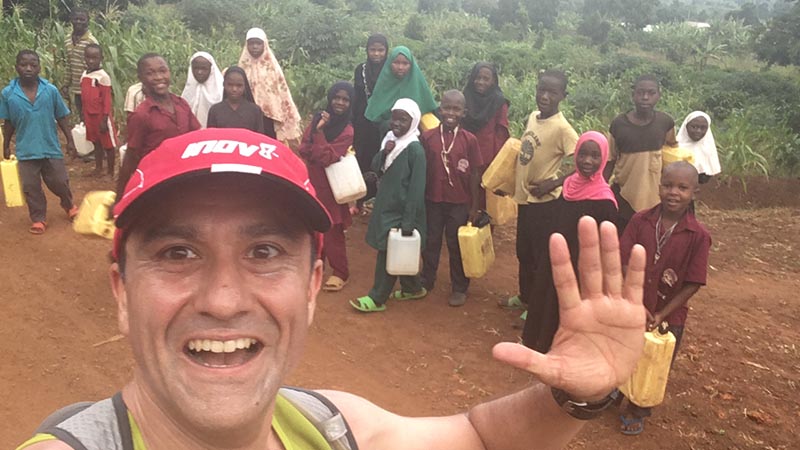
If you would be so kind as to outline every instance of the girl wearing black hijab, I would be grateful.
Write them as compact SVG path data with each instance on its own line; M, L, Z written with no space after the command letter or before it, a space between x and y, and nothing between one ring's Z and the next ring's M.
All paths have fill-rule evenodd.
M490 164L510 135L509 130L508 113L509 103L499 86L497 70L492 64L485 62L478 62L473 68L466 86L463 91L466 101L466 115L461 123L464 128L472 133L477 137L482 158L485 164L483 171ZM485 197L479 203L480 208L485 208Z
M374 156L380 148L382 136L379 131L377 124L368 120L364 116L368 100L372 93L380 73L386 60L389 48L387 38L381 34L373 34L368 39L366 47L367 60L356 67L354 75L354 82L355 93L353 104L354 147L362 172L369 172L372 160ZM366 198L373 196L375 186L368 182L369 191Z
M351 108L354 91L353 85L345 81L341 81L334 84L330 89L327 96L328 103L326 109L315 114L303 136L299 150L299 155L305 159L308 170L310 182L314 186L317 196L329 212L333 226L324 235L322 258L327 260L334 272L322 287L326 291L338 291L343 288L349 277L349 273L345 243L345 230L351 223L349 205L336 202L324 169L342 158L353 144L353 128L351 124Z

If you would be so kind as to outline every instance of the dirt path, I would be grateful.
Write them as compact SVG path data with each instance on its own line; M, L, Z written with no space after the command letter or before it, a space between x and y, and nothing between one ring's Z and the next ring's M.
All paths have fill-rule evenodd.
M578 449L796 449L800 422L800 359L797 348L800 325L800 210L797 180L774 185L749 183L748 192L758 192L779 208L734 210L729 208L765 204L733 187L711 186L700 196L699 215L714 237L709 284L693 301L683 348L673 372L665 404L657 409L644 434L634 439L618 433L617 412L610 411L601 419L590 423L570 447ZM512 228L498 229L496 244L498 259L489 276L473 283L467 305L458 309L447 307L447 276L426 300L391 305L386 313L367 316L354 313L345 301L369 290L375 253L362 241L367 223L358 218L348 234L353 279L341 294L322 294L304 362L289 380L293 384L353 391L399 413L419 415L456 413L479 401L519 389L532 381L525 374L492 361L489 350L496 342L517 340L516 314L498 309L494 301L517 291ZM73 401L102 398L113 394L128 378L132 360L124 340L96 345L117 335L114 306L107 280L109 241L74 234L52 197L48 232L39 238L28 234L26 210L0 207L0 335L3 344L0 368L0 448L10 448L27 438L42 418L60 406ZM110 187L110 181L100 182L83 177L73 166L72 177L77 199L88 190Z

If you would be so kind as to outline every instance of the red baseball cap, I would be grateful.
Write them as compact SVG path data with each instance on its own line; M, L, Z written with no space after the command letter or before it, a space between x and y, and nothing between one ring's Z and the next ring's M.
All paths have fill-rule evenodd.
M127 184L123 194L114 208L115 224L117 228L114 238L114 257L118 257L128 226L135 215L135 211L155 198L152 194L166 188L178 179L201 178L219 173L240 173L244 176L262 176L274 183L265 183L265 188L275 187L275 182L286 187L288 192L295 195L297 203L312 230L322 234L330 229L331 219L326 209L317 197L314 189L310 182L305 164L291 149L273 138L244 129L226 129L210 128L191 132L166 140L142 159Z

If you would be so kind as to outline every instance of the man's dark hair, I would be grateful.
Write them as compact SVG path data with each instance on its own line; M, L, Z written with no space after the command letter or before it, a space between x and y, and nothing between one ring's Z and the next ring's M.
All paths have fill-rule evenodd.
M138 60L137 63L137 75L139 72L140 74L143 69L144 63L148 60L155 58L160 58L164 59L162 55L157 53L151 52L143 54Z
M88 44L87 44L84 50L84 52L89 49L91 48L93 49L97 49L99 52L101 57L103 57L103 51L102 47L98 44L94 43L90 43Z
M88 19L89 17L89 13L88 9L80 7L76 7L71 10L69 15L70 19L79 15L85 15Z
M632 88L635 89L637 85L641 82L647 81L654 82L657 86L657 87L660 91L660 83L658 79L655 75L651 74L643 74L636 78L636 79L633 84Z
M545 70L539 74L539 80L545 77L549 77L555 79L560 82L564 91L566 92L568 83L568 79L566 75L563 71L552 69Z
M18 64L23 56L34 56L37 60L37 62L40 62L40 58L37 52L34 51L29 49L23 49L18 52L16 58L16 63Z

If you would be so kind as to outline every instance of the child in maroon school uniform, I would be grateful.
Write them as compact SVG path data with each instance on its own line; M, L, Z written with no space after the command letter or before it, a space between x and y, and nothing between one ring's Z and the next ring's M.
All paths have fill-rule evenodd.
M108 174L113 178L115 163L115 151L117 144L116 134L112 112L112 92L110 75L101 68L103 57L102 48L97 44L87 44L84 54L87 69L83 72L80 83L83 121L86 128L86 139L94 144L94 152L96 164L94 176L102 176L103 162L106 161Z
M353 85L348 82L341 81L334 84L330 89L327 96L328 103L326 109L316 114L303 135L298 154L306 160L310 180L316 191L318 197L329 212L332 222L331 229L325 233L322 256L333 269L333 273L321 288L330 292L341 291L350 276L346 252L345 229L351 225L352 221L348 205L336 202L324 169L342 158L353 144L353 128L351 124L351 106L354 95Z
M662 173L659 190L660 204L650 209L636 213L626 227L620 242L620 247L623 265L627 265L633 246L638 243L645 248L647 256L644 291L644 304L647 310L647 329L652 330L665 321L669 324L668 328L676 338L675 353L680 345L688 310L687 301L706 283L708 258L711 241L710 234L696 219L690 206L698 189L698 171L688 162L676 162L665 167ZM644 430L644 418L651 414L651 409L629 403L627 410L621 417L623 434L638 435Z
M489 165L506 141L510 137L508 115L509 103L499 86L498 72L493 64L486 62L478 62L473 68L463 92L466 102L466 113L462 123L464 129L474 134L478 141L483 161L485 165L481 172ZM478 206L482 209L486 208L485 191L481 188Z
M464 117L466 104L464 95L459 90L450 90L443 94L439 110L442 121L440 126L423 133L421 139L426 155L427 179L425 196L427 223L427 241L423 254L422 284L427 291L432 290L436 279L443 234L448 247L451 287L450 306L462 306L466 301L466 292L470 282L464 273L458 238L458 228L475 218L480 198L480 173L484 165L477 138L459 125Z

